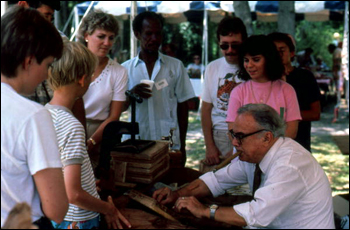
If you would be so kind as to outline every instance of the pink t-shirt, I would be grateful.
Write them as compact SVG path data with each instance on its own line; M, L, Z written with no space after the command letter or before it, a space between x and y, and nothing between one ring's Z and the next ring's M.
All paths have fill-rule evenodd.
M301 120L301 116L296 94L294 88L290 85L282 80L278 80L271 82L260 83L249 80L249 81L242 83L233 89L230 96L226 122L234 122L237 116L237 110L242 106L251 103L263 103L268 105L275 109L282 117L283 114L283 119L287 122L298 120Z

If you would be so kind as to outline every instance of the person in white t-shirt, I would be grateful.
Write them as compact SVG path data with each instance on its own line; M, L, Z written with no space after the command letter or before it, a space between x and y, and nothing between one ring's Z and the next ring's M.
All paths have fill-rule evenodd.
M50 85L54 91L54 95L52 99L46 106L52 116L57 135L63 169L64 178L69 202L69 208L63 222L60 224L53 222L54 228L73 229L76 227L80 229L90 229L99 227L100 214L104 214L108 227L121 227L120 219L130 228L130 224L114 205L111 197L108 198L108 202L101 200L97 192L94 174L85 143L85 134L83 126L73 115L72 111L76 98L82 97L87 90L91 81L91 77L98 62L97 57L84 46L82 44L65 40L64 45L63 54L60 60L53 63L49 80Z
M83 20L78 33L78 40L88 48L93 53L98 57L99 61L95 71L89 88L83 98L86 112L87 128L87 143L90 156L94 167L96 167L98 160L99 147L102 140L103 130L108 123L119 120L120 116L123 111L124 103L126 100L125 92L127 88L128 77L126 69L116 62L107 56L112 48L114 41L118 34L119 28L118 22L113 15L97 10L89 13Z
M242 81L236 76L239 69L238 64L238 48L247 37L246 29L241 19L234 17L226 17L219 23L217 31L217 37L221 51L224 57L218 59L212 62L206 67L204 80L205 80L202 96L202 100L201 119L206 148L206 155L205 162L209 165L215 165L220 163L220 156L227 157L231 155L233 151L233 147L232 144L227 136L227 131L228 129L226 121L227 111L229 102L230 94L234 87Z
M62 174L62 166L59 156L56 134L53 125L50 114L43 106L21 96L27 96L34 92L36 86L47 78L49 68L55 58L60 58L62 53L62 38L53 25L45 20L37 10L16 6L7 11L1 18L1 225L2 227L10 211L17 203L24 202L28 203L31 208L32 220L42 228L53 227L48 219L58 222L62 221L68 209L68 201Z

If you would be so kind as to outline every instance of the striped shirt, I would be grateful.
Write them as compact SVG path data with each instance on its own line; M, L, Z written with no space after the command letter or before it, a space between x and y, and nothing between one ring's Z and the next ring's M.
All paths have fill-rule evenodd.
M85 141L85 132L83 127L80 122L76 119L68 108L61 106L47 104L46 108L50 111L56 132L58 141L58 145L61 156L61 160L63 165L63 174L64 172L64 167L71 165L81 164L81 183L82 189L94 197L100 199L96 189L95 179L89 156L87 152ZM69 203L69 208L64 220L73 222L90 220L100 215L98 213L82 209L75 205Z

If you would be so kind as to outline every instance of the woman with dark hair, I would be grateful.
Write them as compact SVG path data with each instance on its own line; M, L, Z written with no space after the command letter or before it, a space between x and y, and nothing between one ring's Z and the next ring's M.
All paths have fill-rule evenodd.
M240 67L239 78L246 81L235 88L231 93L229 103L227 120L230 130L237 115L237 110L242 106L251 103L261 103L269 105L277 111L286 123L285 137L295 138L298 130L298 123L301 118L299 107L295 91L290 85L281 79L284 73L284 67L276 47L271 39L264 35L255 35L248 38L243 44L239 53L239 63Z

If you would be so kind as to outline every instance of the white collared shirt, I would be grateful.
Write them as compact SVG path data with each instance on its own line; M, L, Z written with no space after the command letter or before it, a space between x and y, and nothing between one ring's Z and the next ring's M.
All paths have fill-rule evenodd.
M142 140L160 140L162 136L169 136L169 129L176 128L173 138L174 144L173 149L180 149L180 140L177 116L177 104L187 101L195 96L191 83L182 62L177 59L159 53L159 57L154 66L151 78L148 74L146 65L143 60L139 59L139 56L127 61L122 64L128 71L129 80L128 84L128 88L131 89L143 79L153 80L155 83L152 89L152 97L143 100L141 104L136 103L136 120L139 124L140 136Z
M259 164L262 171L261 185L255 193L255 200L232 206L239 216L244 218L248 227L267 228L285 228L289 229L306 228L311 228L315 229L324 228L335 228L334 223L333 205L330 185L326 175L322 168L311 154L295 141L289 138L279 138L271 148ZM255 164L245 162L238 160L233 160L231 164L215 173L211 172L200 177L206 184L215 197L224 193L226 189L246 183L248 183L252 191L254 175Z

